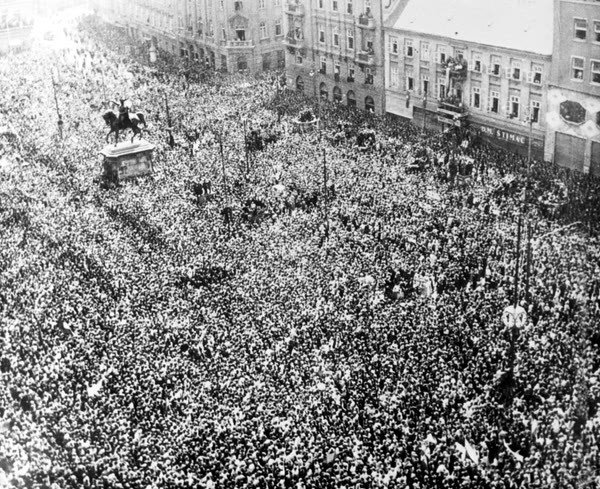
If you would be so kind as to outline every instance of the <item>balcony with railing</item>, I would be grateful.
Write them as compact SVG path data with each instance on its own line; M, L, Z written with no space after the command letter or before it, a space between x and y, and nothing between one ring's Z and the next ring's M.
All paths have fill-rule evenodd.
M375 19L371 16L366 14L362 14L357 18L356 22L356 26L360 28L366 29L370 29L372 30L376 28Z
M303 4L292 2L288 2L285 6L285 13L291 15L295 16L302 17L305 15L305 9Z
M443 98L438 101L438 112L451 116L456 118L467 114L468 112L467 107L463 103L461 99L455 96L450 96Z
M220 43L222 47L229 48L253 48L255 43L251 40L222 40Z
M284 43L285 45L299 49L301 49L304 47L305 41L303 37L299 38L293 35L287 35L284 39Z
M355 60L356 63L369 66L375 64L375 56L374 52L370 51L361 51L356 53Z

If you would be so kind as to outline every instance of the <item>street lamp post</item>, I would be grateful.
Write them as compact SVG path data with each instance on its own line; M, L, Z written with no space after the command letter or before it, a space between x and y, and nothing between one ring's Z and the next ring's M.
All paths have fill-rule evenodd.
M101 75L102 88L103 96L103 104L109 103L106 95L105 81L104 76L104 70L102 66L100 65L99 67Z
M520 209L519 211L517 233L516 254L514 276L513 304L505 308L502 315L502 321L509 333L509 340L510 344L509 353L509 378L512 385L514 385L514 369L516 357L516 336L517 330L521 328L525 325L527 318L527 314L524 308L518 304L520 254L521 240L522 214Z
M57 122L58 124L59 136L62 141L63 138L63 122L61 114L59 109L58 100L57 96L56 83L54 79L54 75L51 71L52 80L53 92L58 121Z
M224 121L221 130L219 134L219 148L221 159L222 165L223 185L224 189L224 193L227 194L227 188L228 190L226 177L225 160L223 142L224 125Z
M326 155L326 151L323 147L323 175L324 197L324 207L325 229L325 238L328 238L329 234L329 229L328 208L328 192L327 181L328 177Z
M249 174L250 169L249 156L249 152L247 134L247 121L245 117L243 119L244 147L245 155L246 170L246 174Z
M529 303L529 285L531 268L532 252L532 239L533 231L530 219L528 220L527 227L527 238L526 261L526 266L525 289L524 296L526 303Z
M164 94L167 122L167 130L169 134L168 137L167 141L172 150L174 147L175 143L172 131L173 130L172 125L170 114L168 101L166 93Z
M427 113L426 115L427 99L427 92L424 92L423 101L423 129L425 132L426 128L426 119Z

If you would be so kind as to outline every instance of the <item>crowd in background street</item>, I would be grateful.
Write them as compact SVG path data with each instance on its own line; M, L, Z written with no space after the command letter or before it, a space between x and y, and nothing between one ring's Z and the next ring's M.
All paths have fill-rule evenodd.
M151 67L125 34L88 16L0 62L0 374L0 487L59 489L232 488L591 488L600 486L600 382L600 245L598 238L599 183L591 178L493 149L468 132L442 134L324 101L318 102L284 88L281 73L258 75L213 73L201 68L196 79L160 54L160 66ZM100 151L108 131L101 115L124 98L149 122L143 138L155 144L153 175L116 185L103 185ZM529 312L526 324L517 331L503 326L501 312L516 300ZM297 115L310 107L320 124L297 124ZM269 144L247 149L247 138L269 134ZM361 131L374 131L375 143L356 144Z

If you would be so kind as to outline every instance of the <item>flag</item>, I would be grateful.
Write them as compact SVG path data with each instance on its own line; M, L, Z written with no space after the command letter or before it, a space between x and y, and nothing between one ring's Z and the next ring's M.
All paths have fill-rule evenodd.
M504 445L509 454L513 456L517 461L522 462L524 459L524 457L518 453L511 450L508 444L504 440Z
M437 440L430 434L429 433L424 441L432 444L436 444L437 442Z
M456 441L455 446L456 450L461 454L461 459L464 461L466 457L466 451L465 447L461 444L457 442Z
M87 388L87 392L89 397L93 397L97 396L102 387L104 381L104 377L102 377L98 382Z
M469 457L475 464L479 464L479 456L477 452L465 438L465 447L466 453Z

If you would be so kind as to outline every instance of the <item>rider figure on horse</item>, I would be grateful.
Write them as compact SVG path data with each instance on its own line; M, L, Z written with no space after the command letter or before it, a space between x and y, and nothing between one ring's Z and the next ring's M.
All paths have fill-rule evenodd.
M127 99L125 99L119 98L120 101L118 119L120 125L124 125L129 119L129 105L126 105ZM113 104L118 105L115 101Z

